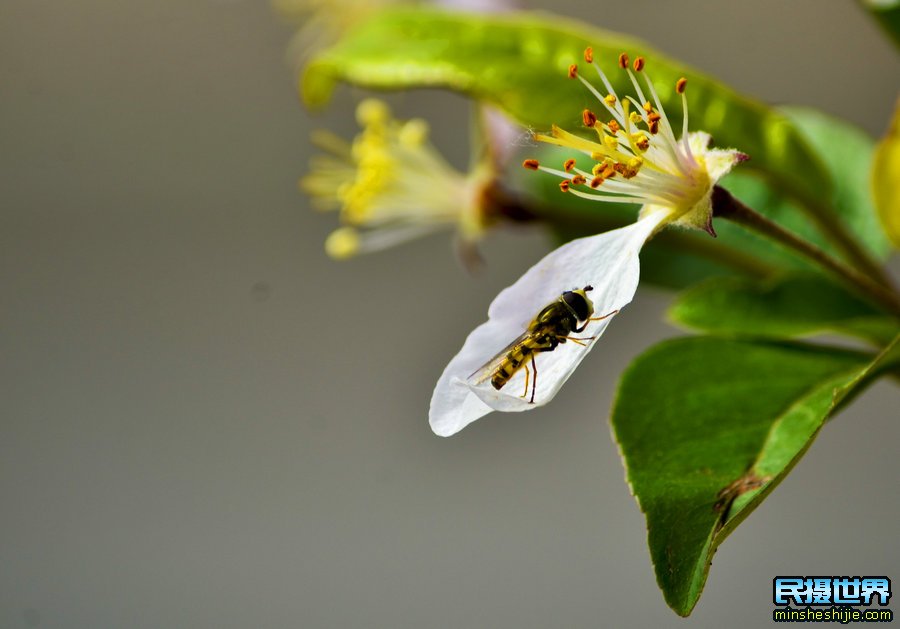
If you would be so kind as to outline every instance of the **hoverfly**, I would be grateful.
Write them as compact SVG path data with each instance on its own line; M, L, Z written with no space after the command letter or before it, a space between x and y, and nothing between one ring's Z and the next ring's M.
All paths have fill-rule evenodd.
M553 351L559 345L569 341L584 346L596 337L577 338L569 335L574 332L579 334L585 330L589 322L603 320L617 313L617 310L599 317L592 317L595 308L586 293L594 289L589 285L581 289L563 292L560 297L543 308L535 317L524 332L483 366L471 375L476 385L484 383L489 379L494 389L499 390L508 383L520 369L525 368L525 391L520 397L525 398L531 383L531 393L529 404L533 404L537 382L537 370L535 359L537 353ZM530 359L531 369L526 364Z

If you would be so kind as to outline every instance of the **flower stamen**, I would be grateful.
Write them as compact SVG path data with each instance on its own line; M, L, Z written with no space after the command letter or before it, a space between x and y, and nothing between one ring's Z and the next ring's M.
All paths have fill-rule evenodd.
M598 134L594 141L572 134L554 125L549 134L535 134L536 140L572 149L589 156L595 163L588 172L576 169L574 159L567 160L562 171L541 167L536 162L532 168L562 177L561 190L598 201L638 203L651 208L666 207L670 221L709 230L711 186L739 160L739 153L708 148L709 138L706 134L689 134L686 91L687 79L682 77L675 84L675 93L680 95L683 112L681 138L677 140L660 98L647 71L645 57L637 56L632 63L624 51L617 58L618 67L627 74L635 94L619 96L606 75L594 60L593 49L584 50L584 60L595 68L606 92L602 93L589 81L578 74L575 63L569 69L569 77L578 79L612 116L608 122L599 124L595 113L587 108L582 111L582 122ZM585 184L593 190L603 186L604 194L574 189ZM643 75L643 83L638 79L637 74Z

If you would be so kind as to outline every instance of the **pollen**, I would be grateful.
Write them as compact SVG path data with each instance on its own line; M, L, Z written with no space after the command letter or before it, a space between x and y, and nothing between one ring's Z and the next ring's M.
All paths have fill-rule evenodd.
M590 187L594 189L598 188L603 183L604 179L604 178L600 176L597 176L593 177L590 183Z
M629 64L629 59L628 55L623 51L618 58L618 64L621 69L627 69Z
M560 182L559 187L562 192L568 192L570 188L570 183L572 183L568 180L564 180Z
M614 107L617 101L617 100L616 96L612 94L608 94L608 95L604 97L604 102L610 107Z
M676 91L678 94L682 94L686 91L687 80L685 77L681 77L676 83Z
M607 126L612 134L616 134L620 130L620 126L616 120L612 119L607 123Z
M590 63L594 62L593 61L593 51L592 47L587 47L584 51L584 58L585 62Z
M534 159L527 159L523 161L522 166L527 169L532 170L538 170L540 165L538 160Z
M644 57L638 56L633 63L633 68L635 72L639 72L643 70L645 63Z
M645 101L641 108L645 109L643 110L649 114L653 112L653 108L651 103L649 102L651 101Z
M659 130L659 121L653 121L648 124L648 129L652 135L654 135L658 134Z
M634 143L636 147L642 151L646 151L650 145L650 140L645 134L641 133L634 137Z
M574 167L576 163L575 159L569 158L571 159L567 159L564 163L564 170L567 172L571 172L571 171Z
M610 149L616 149L618 146L618 141L616 137L612 136L605 136L603 139L603 143Z
M571 64L568 69L568 76L571 80L572 79L576 78L578 73L578 68L577 64Z
M582 175L578 175L574 176L571 181L573 185L584 185L586 182L586 178Z
M597 116L589 109L585 109L582 113L583 122L586 127L593 128L597 121Z

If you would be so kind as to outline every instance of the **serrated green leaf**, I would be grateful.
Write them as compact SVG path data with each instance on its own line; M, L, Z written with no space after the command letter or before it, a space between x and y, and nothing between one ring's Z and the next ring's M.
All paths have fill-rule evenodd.
M613 69L618 54L623 50L646 57L647 70L659 87L661 100L676 128L680 123L681 102L673 87L678 77L687 76L691 128L711 132L719 145L735 147L751 155L752 159L746 166L761 170L780 188L802 199L815 199L830 188L831 180L817 156L811 151L796 128L784 115L754 100L742 96L713 79L668 58L641 41L550 15L521 12L499 16L471 15L423 9L399 9L382 12L346 36L337 45L311 60L301 83L305 101L313 106L327 102L338 80L381 90L420 87L446 87L494 104L525 125L548 130L553 123L572 129L580 129L582 109L597 103L579 82L565 79L568 65L581 62L585 46L594 47L594 57ZM630 82L623 72L609 72L615 88L630 93Z
M882 227L895 246L900 248L900 100L898 100L889 129L885 136L879 143L874 154L872 166L872 193Z
M858 354L826 347L730 340L708 337L692 337L663 342L639 356L623 374L612 415L613 430L624 459L629 484L647 520L649 547L658 582L669 606L680 615L689 615L701 594L715 549L784 477L804 453L837 403L856 393L892 361L898 360L897 340L874 361Z
M675 322L691 328L719 335L779 338L805 336L826 332L837 332L859 337L873 342L880 347L890 342L900 331L900 321L885 314L820 275L792 274L769 280L755 280L747 278L715 278L694 287L680 295L669 309L669 317Z

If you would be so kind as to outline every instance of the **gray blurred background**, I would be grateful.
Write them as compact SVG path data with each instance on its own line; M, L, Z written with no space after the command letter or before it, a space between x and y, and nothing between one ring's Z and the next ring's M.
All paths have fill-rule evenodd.
M323 126L350 137L357 92L343 88L328 113L312 117L300 107L284 52L290 33L263 2L194 0L148 2L4 0L0 13L0 627L155 628L406 627L757 627L770 623L772 577L782 574L883 574L900 579L897 488L898 389L880 384L826 429L797 469L718 551L704 596L690 621L669 612L656 586L645 543L644 521L627 489L605 417L584 413L595 402L608 407L618 374L634 355L658 340L679 333L660 322L669 295L645 288L553 404L526 414L489 416L449 440L432 436L425 417L433 383L495 294L547 251L550 243L538 232L498 233L486 242L487 271L475 279L458 269L444 234L366 259L335 263L321 249L335 216L314 214L295 188L311 153L310 130ZM581 0L559 9L568 16L592 15L606 27L630 32L764 100L815 105L881 133L898 88L899 57L852 1L802 0L591 3ZM435 142L456 164L464 165L467 109L459 98L434 92L392 98L400 115L432 115Z

